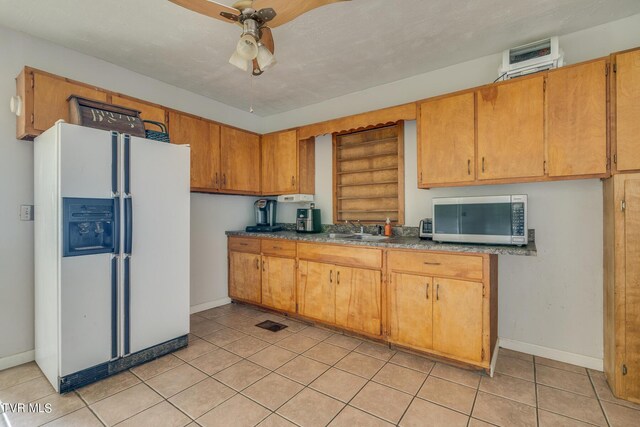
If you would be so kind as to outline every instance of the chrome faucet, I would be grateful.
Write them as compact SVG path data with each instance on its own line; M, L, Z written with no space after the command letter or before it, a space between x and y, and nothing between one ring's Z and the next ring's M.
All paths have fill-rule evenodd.
M360 220L356 220L357 225L352 222L348 220L345 220L345 224L353 226L355 228L360 227L360 231L359 232L360 234L364 234L364 227L360 222Z

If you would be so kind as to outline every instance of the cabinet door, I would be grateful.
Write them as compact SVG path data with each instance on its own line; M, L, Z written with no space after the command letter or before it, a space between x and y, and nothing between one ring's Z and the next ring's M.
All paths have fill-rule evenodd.
M69 123L69 105L67 101L69 96L74 95L93 100L105 102L107 98L106 93L100 91L94 88L74 84L60 78L57 78L35 72L33 77L34 79L34 109L33 111L34 117L33 125L36 130L43 131L53 126L57 120L62 119Z
M344 267L335 267L335 276L336 289L335 296L335 312L336 324L354 330L373 335L381 335L381 271L365 269Z
M427 187L432 184L469 182L475 180L475 116L474 93L465 93L459 95L442 98L426 102L420 105L419 113L418 168L419 187Z
M617 162L617 169L621 171L636 170L640 169L640 49L615 55L616 70L615 75L615 130Z
M595 174L605 174L607 170L607 120L606 59L575 66L563 67L549 73L547 79L547 128L548 172L549 176L569 176Z
M262 193L266 195L272 195L289 194L298 192L298 149L297 130L289 131L266 135L262 136Z
M330 264L319 263L307 261L299 261L298 274L298 287L297 291L298 305L298 313L304 316L334 324L335 322L335 305L336 301L335 286L335 277L334 266Z
M481 283L448 279L434 278L434 288L435 298L433 302L433 347L436 351L462 359L480 362L482 358L483 318L482 314L483 304L483 292Z
M262 263L262 304L277 309L295 313L296 309L295 289L296 285L296 278L295 259L267 256L263 256Z
M539 76L486 87L477 91L477 123L478 179L483 180L534 177L544 176L544 76Z
M629 179L624 182L624 194L626 206L624 214L625 288L625 346L624 362L627 368L627 375L623 376L625 392L625 397L640 403L640 274L640 228L640 179Z
M221 150L221 170L222 176L221 185L221 189L230 192L235 192L251 194L260 194L260 139L258 135L253 134L236 129L229 128L225 126L221 126L221 138L220 142Z
M171 142L175 144L189 144L191 148L191 187L193 191L202 190L214 190L217 188L215 184L215 173L217 170L217 165L218 139L215 138L217 126L200 119L170 111L169 114L169 129ZM214 131L210 131L210 126L214 127Z
M261 262L261 258L259 254L254 254L231 251L229 254L229 297L259 303L261 303L261 271L260 266Z
M391 273L387 297L389 312L389 332L390 340L396 343L420 349L431 349L433 338L432 317L433 279L429 277L399 273Z
M160 107L140 101L134 100L116 95L112 95L112 103L116 105L140 111L140 117L144 120L156 121L162 123L166 123L165 110ZM155 126L147 125L148 129L161 130Z

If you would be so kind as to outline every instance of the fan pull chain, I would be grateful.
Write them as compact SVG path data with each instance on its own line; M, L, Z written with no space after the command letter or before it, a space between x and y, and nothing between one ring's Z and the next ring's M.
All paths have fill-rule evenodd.
M253 106L254 100L254 76L252 75L250 75L250 107L249 112L252 113L254 112Z

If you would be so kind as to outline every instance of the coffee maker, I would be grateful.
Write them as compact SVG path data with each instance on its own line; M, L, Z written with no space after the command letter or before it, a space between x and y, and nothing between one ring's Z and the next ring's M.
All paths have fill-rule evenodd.
M279 231L284 228L276 223L276 213L277 201L266 199L259 199L254 204L256 224L255 226L246 226L246 232L268 232Z
M299 233L319 233L322 231L321 220L321 213L320 209L316 209L314 203L311 203L308 209L303 208L297 209L296 222L296 231Z

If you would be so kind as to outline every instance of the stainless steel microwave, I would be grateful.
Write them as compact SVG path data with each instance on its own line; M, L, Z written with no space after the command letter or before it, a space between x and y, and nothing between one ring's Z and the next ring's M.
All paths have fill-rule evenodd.
M503 196L495 196L436 198L432 199L433 207L433 240L440 242L458 242L491 244L528 245L527 220L527 195L505 195Z

